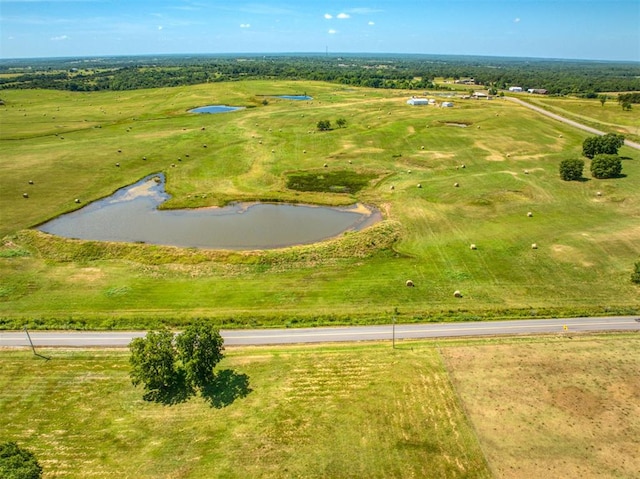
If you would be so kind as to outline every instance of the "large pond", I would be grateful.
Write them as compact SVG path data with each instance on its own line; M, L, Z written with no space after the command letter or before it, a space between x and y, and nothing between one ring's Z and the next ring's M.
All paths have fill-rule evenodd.
M380 212L358 205L345 208L321 207L306 205L260 203L238 203L222 208L209 208L170 210L159 210L158 206L170 197L164 190L164 175L154 175L117 191L111 196L90 204L74 212L60 216L38 227L42 231L64 237L91 240L145 243L186 247L241 250L270 249L300 244L314 243L337 236L346 231L360 230L381 220Z
M201 107L189 110L190 113L211 114L223 113L235 111L243 109L243 107L236 107L224 105L211 105L207 106Z

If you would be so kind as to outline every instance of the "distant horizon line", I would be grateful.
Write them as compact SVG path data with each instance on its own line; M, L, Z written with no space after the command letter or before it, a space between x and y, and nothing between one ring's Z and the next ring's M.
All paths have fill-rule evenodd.
M553 61L558 62L564 61L594 63L613 63L640 64L640 60L616 60L598 59L546 57L501 55L446 53L432 53L356 52L340 52L318 51L316 52L259 52L195 53L150 53L116 54L69 55L59 56L0 57L0 63L5 62L56 60L126 58L180 57L247 57L251 58L264 57L302 57L306 56L323 57L362 57L373 58L406 57L445 57L519 60Z

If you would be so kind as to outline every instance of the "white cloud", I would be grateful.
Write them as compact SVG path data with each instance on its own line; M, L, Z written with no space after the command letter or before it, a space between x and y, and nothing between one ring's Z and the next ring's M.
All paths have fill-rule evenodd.
M327 14L324 15L324 18L327 19L332 19L333 17L332 15L327 13Z
M371 26L375 25L375 22L371 21L370 22L369 20L368 25Z
M331 29L327 32L330 34L332 34L332 35L337 33L337 31L333 29Z
M350 17L350 15L345 13L341 13L337 15L338 20L339 19L349 19Z
M160 31L163 30L164 27L162 26L158 26L158 30Z
M249 24L240 24L240 28L247 29L245 28L249 28L252 26Z
M358 14L365 15L370 14L379 13L383 12L383 10L370 8L351 8L353 9L348 9L347 12L354 14Z
M52 37L51 40L54 41L63 41L68 39L70 38L66 35L62 35L60 36Z
M514 23L520 23L521 21L521 19L519 18L515 18L514 21Z

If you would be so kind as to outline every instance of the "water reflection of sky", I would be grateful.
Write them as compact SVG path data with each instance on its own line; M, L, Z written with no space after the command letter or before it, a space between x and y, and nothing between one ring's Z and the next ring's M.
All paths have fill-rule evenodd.
M222 208L208 208L173 210L157 210L158 206L170 197L164 190L164 179L162 175L155 175L118 191L109 197L92 203L77 211L61 216L42 225L38 229L42 231L64 237L104 241L137 242L175 246L241 250L268 249L316 242L339 235L345 231L361 229L381 220L379 212L363 214L360 207L334 208L305 205L259 203L238 203Z

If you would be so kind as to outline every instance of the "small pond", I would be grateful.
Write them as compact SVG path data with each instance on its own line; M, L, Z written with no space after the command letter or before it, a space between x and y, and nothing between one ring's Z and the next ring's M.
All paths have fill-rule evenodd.
M145 243L186 247L241 250L270 249L300 244L314 243L337 236L346 231L360 230L381 220L380 213L360 205L343 208L320 207L308 205L257 203L238 203L222 208L207 208L172 210L158 210L158 206L170 197L164 190L164 175L154 175L119 190L111 196L92 203L76 211L61 216L39 226L38 230L64 237L89 240Z
M244 107L236 107L224 105L210 105L189 110L190 113L208 114L212 114L223 113L240 110Z
M314 99L310 96L304 95L283 95L275 97L277 98L289 100L300 101L308 101Z

